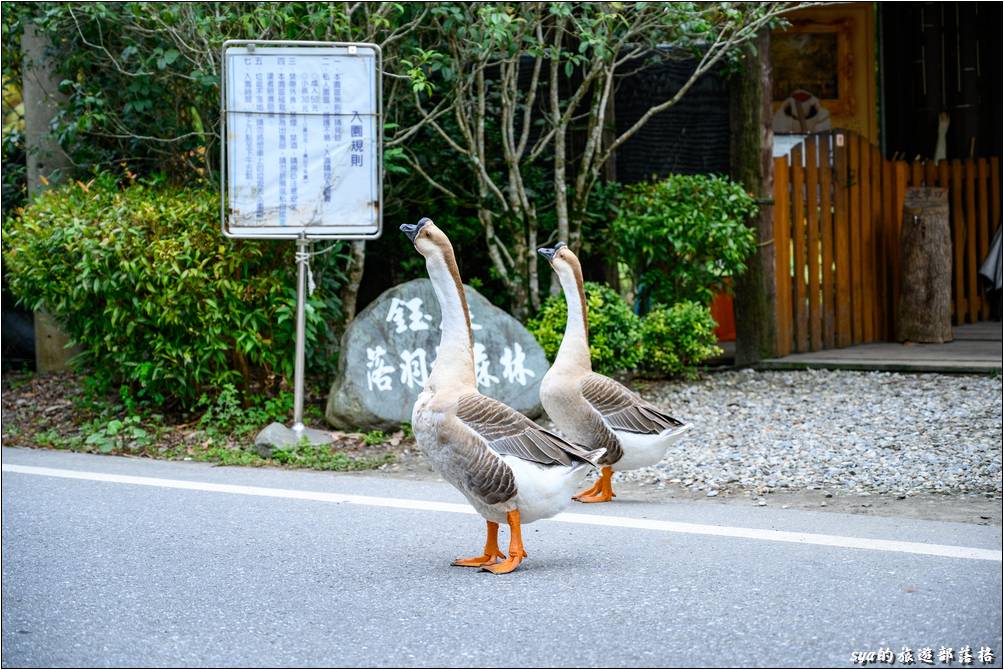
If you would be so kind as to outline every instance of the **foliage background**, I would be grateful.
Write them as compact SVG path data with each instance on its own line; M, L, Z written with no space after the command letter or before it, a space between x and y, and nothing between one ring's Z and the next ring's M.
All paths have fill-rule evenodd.
M590 353L595 371L602 373L615 373L634 369L643 357L641 321L622 297L607 286L593 282L585 282L584 287L588 312ZM553 296L546 301L537 315L528 322L527 327L544 349L549 360L553 362L560 346L566 325L567 309L565 296Z
M83 360L95 385L105 390L123 388L124 395L155 406L193 408L204 394L214 397L229 385L247 390L278 392L282 379L291 377L295 314L295 291L292 284L293 248L278 242L223 239L216 228L205 224L218 216L218 197L214 191L139 180L122 189L114 175L100 174L92 179L43 193L5 227L3 250L12 290L31 308L44 307L64 324L71 338L83 347ZM310 298L307 305L307 355L313 370L332 370L335 361L326 345L327 324L339 317L339 302L323 289ZM321 255L315 265L315 277L320 286L340 281L338 264Z
M712 68L707 37L723 37L717 57L731 58L731 42L776 19L784 3L522 4L435 3L6 3L3 12L5 271L23 275L10 282L30 307L43 303L65 320L72 336L88 348L87 361L104 384L124 384L151 402L193 403L201 393L228 388L279 388L289 371L288 312L293 284L291 250L281 243L226 241L217 234L220 50L224 38L372 41L384 46L386 236L366 245L346 245L315 262L321 286L311 307L310 367L326 386L337 349L337 324L355 303L362 306L389 285L422 275L424 264L394 227L429 215L451 234L465 280L522 317L546 301L532 324L550 348L564 307L548 269L534 251L567 236L580 253L589 279L605 277L616 286L618 265L625 266L642 308L689 299L705 304L727 274L741 272L749 245L741 221L752 212L742 194L724 180L673 180L626 189L602 177L604 162L623 138L604 138L613 127L604 112L622 64L643 68L666 58L693 59L696 68ZM52 128L71 161L70 186L24 210L24 132L6 115L24 66L19 36L29 21L48 38L65 97ZM632 369L639 360L641 325L613 289L592 288L594 339L610 369ZM456 104L481 109L474 143L460 142L466 117L454 113ZM146 337L142 347L119 341L125 320ZM540 150L513 156L520 132ZM47 284L40 270L48 254L59 269ZM539 90L525 84L534 62L540 65ZM45 228L56 215L72 221L64 232ZM181 308L200 328L179 328ZM368 255L370 270L361 286L357 280ZM222 312L217 321L204 311L213 303ZM120 229L127 221L139 230L132 236ZM240 283L252 294L241 306ZM170 269L159 273L155 263L170 260ZM148 282L164 295L139 290ZM485 184L499 184L500 201ZM621 63L619 48L635 50ZM616 325L605 335L604 320Z

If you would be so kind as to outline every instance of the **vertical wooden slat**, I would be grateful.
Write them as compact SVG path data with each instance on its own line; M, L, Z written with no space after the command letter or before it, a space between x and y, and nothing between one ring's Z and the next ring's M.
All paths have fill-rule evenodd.
M952 220L953 244L953 274L957 289L955 311L956 322L959 326L965 323L968 310L968 303L965 276L965 247L966 243L965 220L963 205L963 190L962 167L960 159L951 160L951 170L950 209Z
M951 233L953 261L952 286L952 318L955 323L959 323L957 316L959 313L959 305L962 300L962 288L955 271L955 249L957 245L956 230L952 219L951 205L950 207L950 218L949 222ZM938 162L938 179L937 184L939 187L947 189L949 196L949 203L951 203L951 194L952 190L951 186L950 164L946 159Z
M1001 205L1000 182L999 157L993 157L990 161L991 218L991 232L995 235L1001 224Z
M936 165L934 160L927 160L923 162L924 170L925 185L928 187L935 187L937 177L936 172Z
M788 160L785 156L774 159L774 174L773 195L774 199L773 224L775 255L776 325L776 347L778 356L786 356L792 352L791 320L792 308L790 270L790 219L789 196L789 171Z
M835 144L834 197L835 214L834 231L834 256L836 263L836 291L835 295L836 313L836 347L846 347L852 343L851 317L850 262L850 243L848 223L848 190L847 186L848 172L848 157L847 134L838 131L832 136Z
M870 258L874 250L871 240L872 231L871 210L871 164L870 145L866 137L859 136L860 148L859 154L860 162L859 171L860 193L860 233L861 303L857 310L861 323L860 329L863 342L870 342L874 340L873 315L874 283Z
M988 189L987 180L988 172L986 159L980 158L977 163L977 190L978 216L977 220L978 232L978 245L977 264L973 271L978 273L979 265L989 252L990 228L991 224L989 219L988 200ZM980 318L988 321L990 314L990 304L981 290L979 294L980 312ZM978 291L980 288L978 279Z
M792 236L794 263L795 333L795 351L803 352L808 350L808 320L806 300L805 274L806 268L804 198L803 190L804 186L803 145L798 145L791 151L792 171Z
M915 160L910 165L910 177L908 185L914 187L919 187L923 185L923 166L922 162Z
M964 165L966 197L965 209L966 223L966 269L968 316L970 322L977 322L980 303L978 295L977 233L976 188L976 167L974 159L967 159Z
M893 300L893 265L896 255L893 247L899 242L896 237L895 186L895 164L892 160L883 165L883 239L882 243L883 253L883 274L885 290L883 327L889 338L893 335L893 320L896 306Z
M881 341L887 339L882 324L882 309L884 293L884 284L881 274L882 263L880 257L881 250L882 220L881 172L882 158L878 146L871 145L871 220L872 224L871 241L872 251L869 257L873 296L871 320L875 339Z
M848 175L849 187L848 222L850 238L850 280L852 296L851 301L852 341L856 344L863 341L861 316L862 310L861 243L860 189L860 151L859 136L848 134L849 149L848 154Z
M831 152L831 135L822 133L819 137L819 153L821 166L820 175L820 230L822 265L822 313L823 325L822 334L824 348L834 348L836 339L835 334L834 272L833 267L834 256L833 239L832 182L833 160Z
M820 168L817 158L817 136L811 136L805 141L806 153L806 191L808 256L808 293L809 347L812 352L822 349L822 321L820 305L820 258L819 235L819 196L818 185Z
M900 269L901 263L899 242L902 225L904 203L907 187L909 167L905 162L898 162L895 166L894 209L895 213L893 231L893 238L895 242L892 248L892 278L893 308L891 313L892 323L892 328L890 332L895 332L895 319L900 293Z

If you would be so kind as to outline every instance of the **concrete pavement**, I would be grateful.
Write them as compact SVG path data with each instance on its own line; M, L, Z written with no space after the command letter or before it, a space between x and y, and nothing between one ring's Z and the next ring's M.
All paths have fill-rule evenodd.
M62 665L613 666L849 665L852 651L930 647L992 647L998 668L1001 645L1001 528L951 523L785 510L619 500L616 505L568 508L575 518L531 524L523 532L529 557L515 574L500 577L449 566L450 559L480 550L484 525L449 485L376 476L232 468L5 448L3 455L3 666Z

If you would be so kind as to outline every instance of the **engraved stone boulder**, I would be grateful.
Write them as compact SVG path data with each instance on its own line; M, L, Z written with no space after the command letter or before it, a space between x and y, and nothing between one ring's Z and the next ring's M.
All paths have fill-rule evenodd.
M338 373L329 394L326 412L327 421L341 430L372 429L396 429L402 423L411 421L412 408L432 369L441 335L439 306L429 279L416 279L389 289L354 318L342 338ZM549 366L543 351L532 335L513 317L490 303L474 289L464 285L472 322L478 387L481 393L496 398L532 418L540 415L539 384Z

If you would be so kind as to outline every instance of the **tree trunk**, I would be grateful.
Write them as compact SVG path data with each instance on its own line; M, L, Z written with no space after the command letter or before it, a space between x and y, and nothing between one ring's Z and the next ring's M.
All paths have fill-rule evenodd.
M51 131L51 124L65 98L58 90L59 79L49 52L51 46L48 38L28 19L25 24L22 40L23 64L22 94L25 113L25 140L27 160L27 188L30 197L64 180L71 164ZM69 347L70 339L54 318L42 309L34 314L36 371L41 372L54 372L66 369L69 359L81 351L78 347Z
M900 239L901 269L900 295L897 307L896 339L901 342L944 343L953 340L951 325L951 248L947 188L909 188L906 193Z
M346 273L347 280L340 293L342 312L342 333L354 316L355 316L358 296L364 271L365 259L365 240L356 240L351 242L349 266Z
M771 89L769 53L770 42L769 31L763 30L752 44L745 46L746 65L732 82L730 112L732 128L731 151L732 176L760 201L759 214L747 224L756 230L757 248L748 260L746 273L734 278L734 307L736 326L735 364L739 366L751 365L775 353L775 310L773 226L773 207L771 199L773 184Z
M612 253L604 253L602 258L605 283L621 294L621 286L617 255ZM604 150L608 149L616 139L616 116L615 95L609 95L607 103L606 117L604 127L603 142ZM603 166L605 183L617 182L617 171L616 167L617 159L616 151L612 151L609 157Z
M38 30L29 19L25 25L22 38L23 64L22 92L25 115L25 136L27 160L27 186L30 197L64 180L70 165L70 161L51 132L51 126L66 98L58 90L59 77L49 53L51 45L47 37Z
M568 243L569 233L569 218L566 175L566 157L565 130L562 128L557 131L554 139L555 155L554 161L553 180L555 192L555 204L557 219L557 241ZM560 294L560 285L556 272L551 272L549 295L555 296ZM560 114L556 111L553 116L556 124ZM556 93L554 106L557 110Z
M517 264L510 283L511 293L511 315L524 324L529 316L529 299L527 282L528 272L527 253L528 249L524 238L520 233L513 245L512 254ZM536 257L532 261L536 263Z

